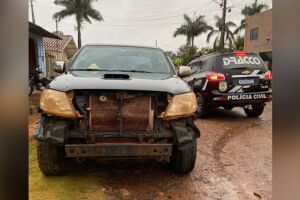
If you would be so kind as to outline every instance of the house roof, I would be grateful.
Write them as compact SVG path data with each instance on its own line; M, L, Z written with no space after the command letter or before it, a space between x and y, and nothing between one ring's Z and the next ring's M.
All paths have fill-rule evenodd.
M66 51L67 55L70 57L72 57L76 52L78 50L75 42L72 36L70 35L65 35L61 32L57 32L58 36L62 39L61 40L52 38L44 37L43 40L45 48L45 51L59 52Z
M62 40L46 37L43 38L45 49L47 51L62 51L67 47L69 43L73 42L75 45L77 51L77 47L75 43L72 36L70 35L63 35L63 33L59 32L58 35L61 39Z
M43 37L53 38L60 39L61 39L60 37L52 33L51 33L37 25L30 22L28 22L29 24L29 32L31 32Z

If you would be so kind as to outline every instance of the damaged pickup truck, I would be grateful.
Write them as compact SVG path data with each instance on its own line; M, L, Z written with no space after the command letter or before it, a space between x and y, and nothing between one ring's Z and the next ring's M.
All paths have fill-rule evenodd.
M190 87L179 77L187 76L191 74L189 67L181 66L177 73L175 68L163 51L157 48L136 46L108 45L86 45L78 51L70 63L63 66L56 64L52 67L54 71L62 74L52 81L47 89L42 92L40 102L41 119L39 127L34 137L37 141L37 151L40 170L46 175L51 176L64 174L67 170L67 159L74 159L80 162L87 158L119 159L124 158L155 158L160 161L167 161L175 173L187 173L193 170L196 158L197 144L197 138L200 137L200 132L193 122L197 108L196 98Z

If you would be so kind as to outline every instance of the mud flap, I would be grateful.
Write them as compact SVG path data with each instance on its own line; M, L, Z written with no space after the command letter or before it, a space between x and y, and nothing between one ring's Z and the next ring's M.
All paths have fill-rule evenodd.
M57 145L64 145L66 140L67 140L67 136L69 124L69 122L62 120L47 120L46 117L42 116L40 119L39 127L36 132L33 136L36 140L47 142Z

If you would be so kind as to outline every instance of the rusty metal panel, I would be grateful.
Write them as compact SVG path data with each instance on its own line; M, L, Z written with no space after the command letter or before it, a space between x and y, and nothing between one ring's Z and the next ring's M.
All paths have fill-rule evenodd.
M131 143L119 144L108 143L104 144L73 144L65 145L66 157L121 157L142 156L171 156L172 152L172 144L129 144Z
M149 127L150 101L150 97L145 96L143 97L137 97L129 99L124 100L124 105L122 110L123 126L123 130L126 131L145 131L151 127Z
M151 97L147 96L133 96L116 93L118 94L102 95L90 95L89 100L90 109L89 122L89 131L94 132L111 132L134 131L140 131L145 132L153 127L148 124L154 120L149 120L149 116L154 117L151 113Z
M89 100L90 111L89 122L89 130L92 131L104 131L111 132L118 131L119 129L118 113L119 107L117 99L116 99L112 96L106 96L106 101L100 101L99 96L95 95L90 95Z

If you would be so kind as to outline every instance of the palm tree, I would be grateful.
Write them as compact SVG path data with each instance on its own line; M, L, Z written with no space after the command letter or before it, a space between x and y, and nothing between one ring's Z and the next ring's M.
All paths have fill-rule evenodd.
M239 35L238 35L235 40L234 43L234 50L238 50L239 51L243 50L244 46L244 37L243 37Z
M215 17L216 23L215 25L217 29L211 29L207 36L207 41L208 43L213 35L217 35L215 38L214 44L213 45L213 49L219 49L220 47L220 37L222 29L222 18L216 15ZM227 43L230 49L234 48L233 47L234 37L234 33L229 29L236 26L236 24L230 21L229 21L225 23L225 37L224 35L225 41L225 45L227 41Z
M257 0L256 0L249 6L245 6L244 10L243 8L241 12L241 13L244 17L245 18L241 20L241 24L234 32L235 34L243 30L244 30L245 26L246 18L250 16L252 16L259 13L264 9L268 9L268 5L263 3L259 4L258 4Z
M98 0L55 0L53 4L59 5L64 7L64 9L58 12L53 15L53 18L58 20L59 21L68 16L70 16L74 15L76 18L77 27L76 28L78 36L78 48L82 47L81 46L81 34L82 24L85 20L91 24L92 23L90 18L91 18L98 21L102 21L103 19L99 11L98 11L92 7L91 3Z
M194 20L193 20L185 14L184 13L184 18L185 22L182 26L176 29L173 36L175 37L179 35L185 35L187 38L187 44L189 45L191 44L192 49L194 46L194 38L197 36L201 35L201 34L206 32L211 29L211 27L207 25L207 24L204 18L206 16L201 15L199 16Z

